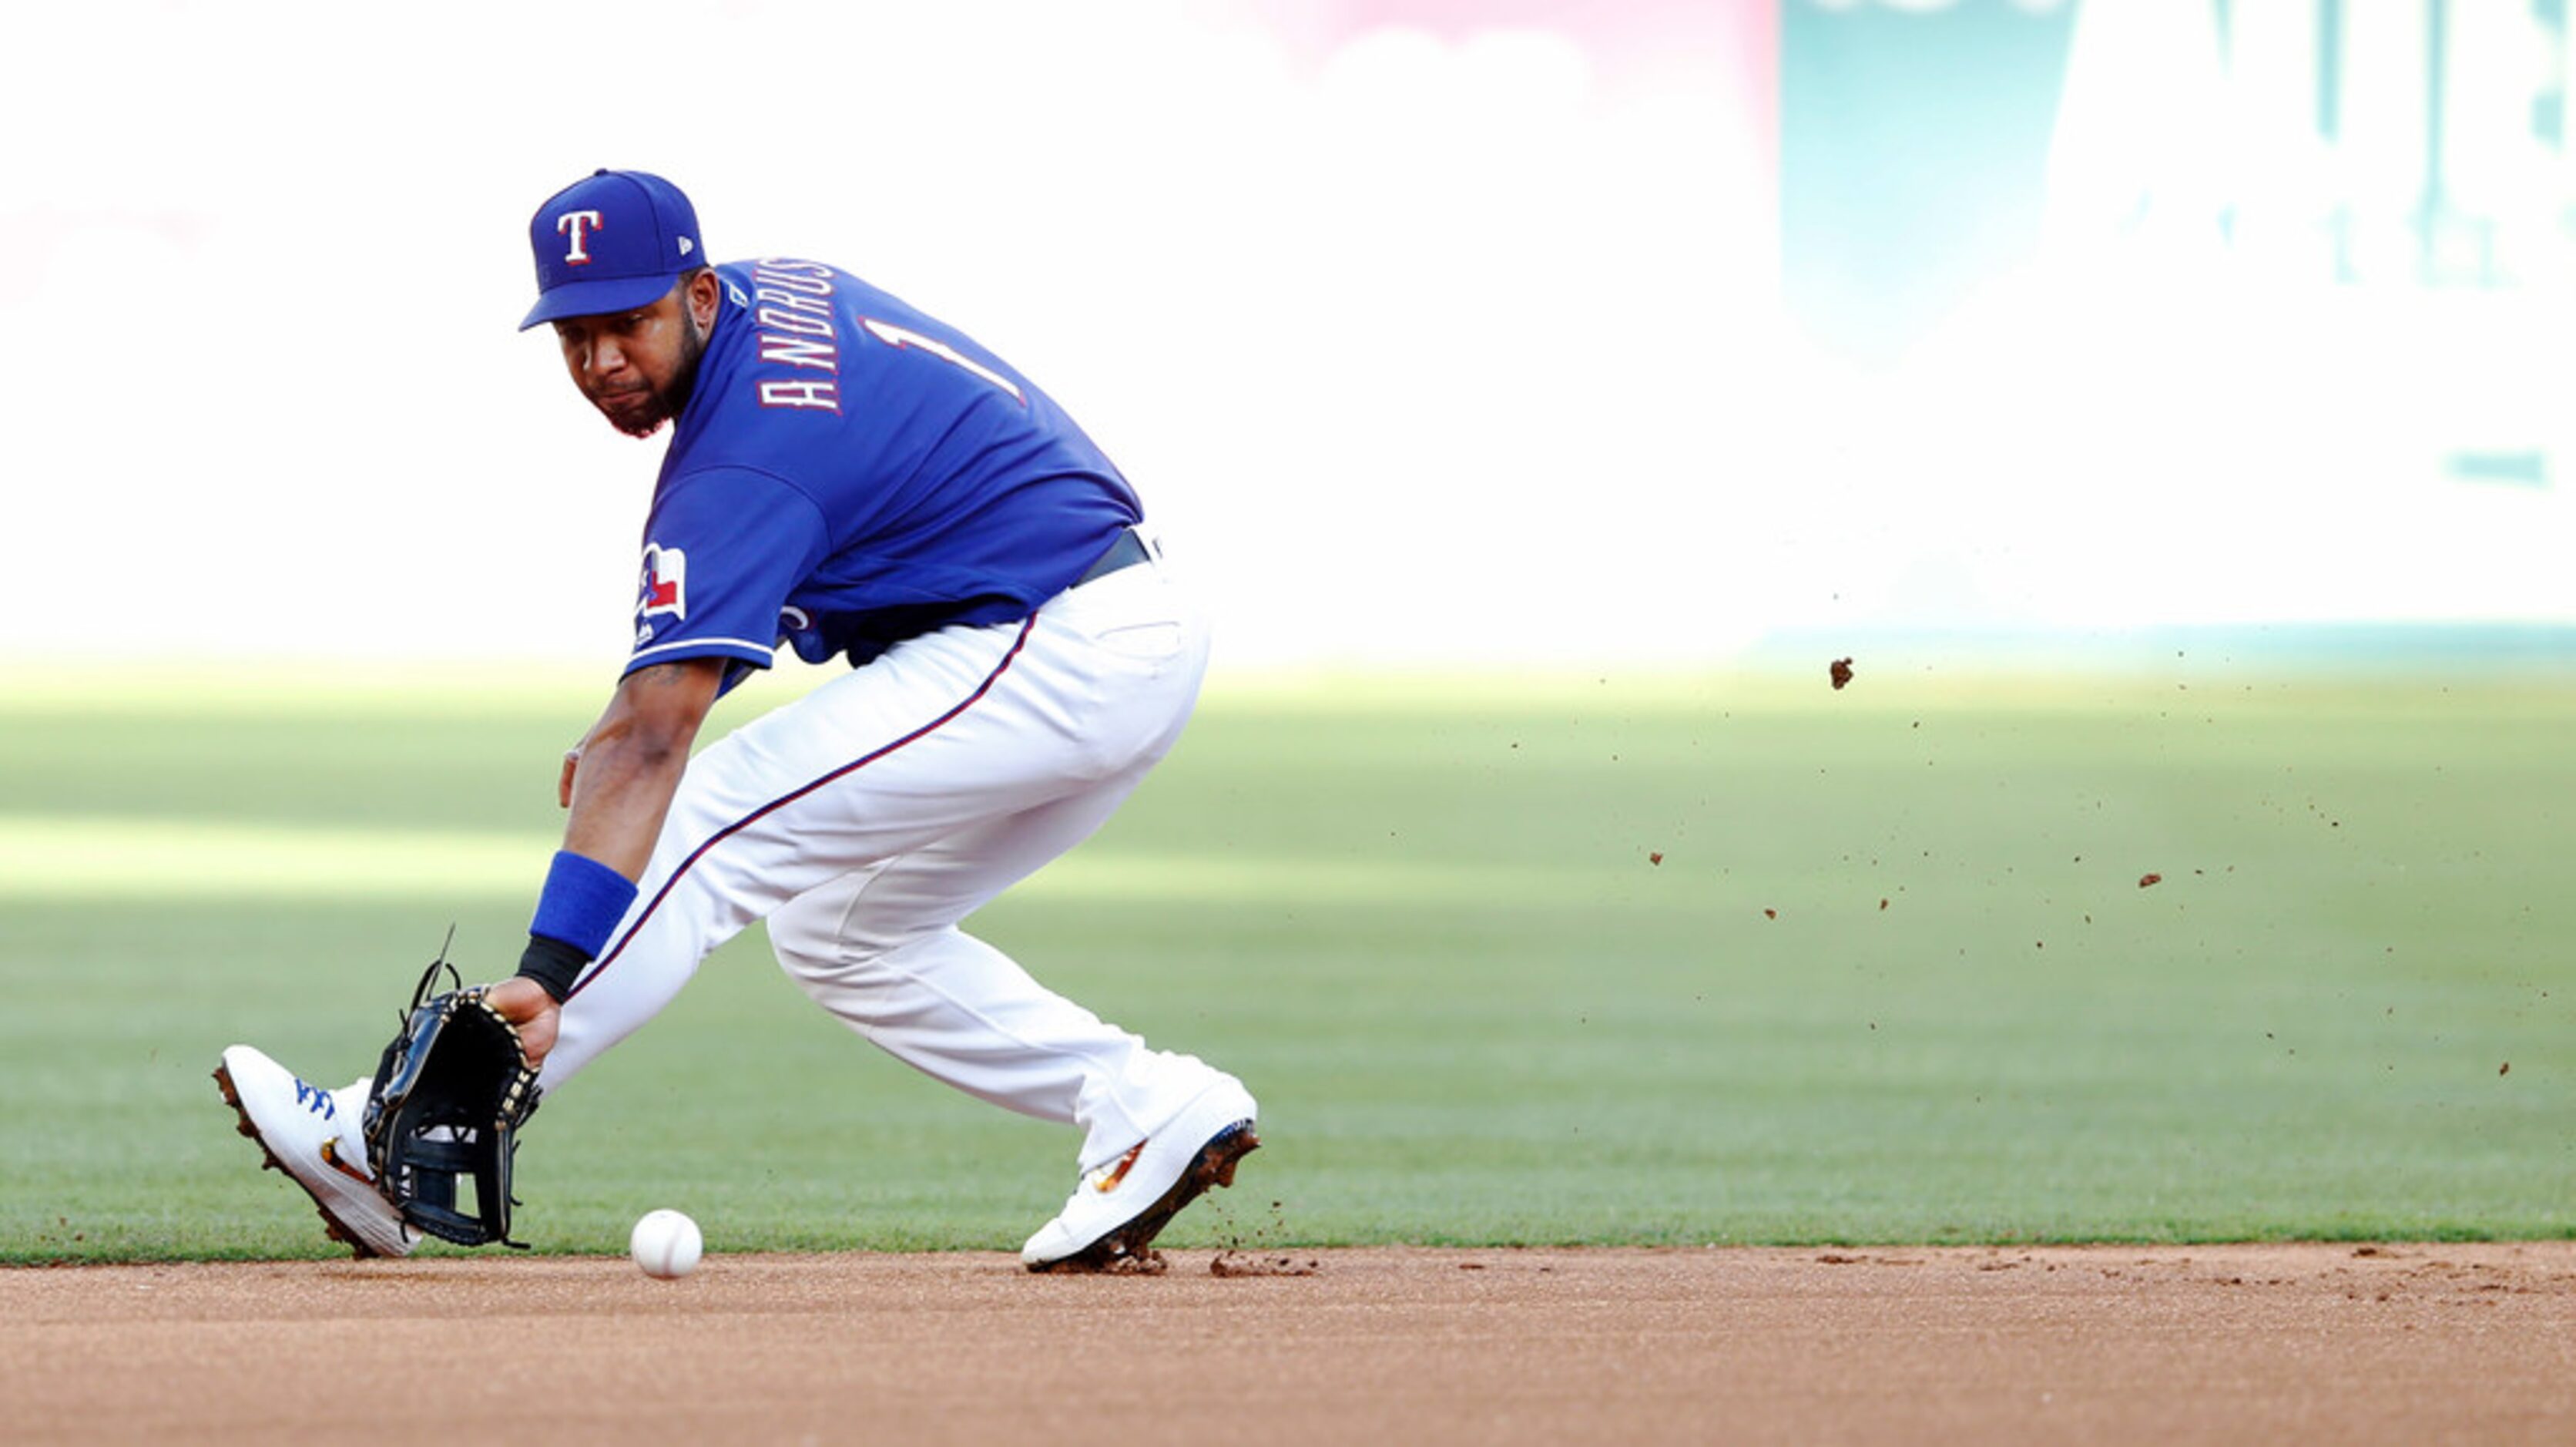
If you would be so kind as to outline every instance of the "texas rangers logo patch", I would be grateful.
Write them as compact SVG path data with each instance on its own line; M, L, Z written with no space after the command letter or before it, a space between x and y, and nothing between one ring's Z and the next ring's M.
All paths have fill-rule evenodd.
M636 614L639 619L667 615L686 620L686 556L682 549L649 544L644 549Z

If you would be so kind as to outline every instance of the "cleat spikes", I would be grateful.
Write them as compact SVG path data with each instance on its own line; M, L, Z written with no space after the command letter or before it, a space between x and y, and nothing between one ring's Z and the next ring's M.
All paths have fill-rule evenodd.
M261 1170L277 1169L311 1197L328 1239L347 1246L355 1259L392 1258L407 1254L410 1241L407 1227L394 1217L395 1247L372 1246L359 1227L348 1225L332 1214L332 1200L325 1200L325 1192L347 1193L351 1188L330 1177L319 1187L298 1174L259 1129L232 1074L230 1052L225 1063L217 1067L212 1076L225 1102L235 1110L237 1133L254 1141L261 1153ZM348 1209L365 1212L383 1209L364 1176L341 1166L342 1172L368 1188L363 1199L343 1199L335 1194L332 1198ZM274 1068L274 1063L253 1052L251 1058L260 1068ZM321 1146L322 1160L333 1165L327 1140ZM254 1079L254 1085L267 1088L264 1082Z
M1247 1130L1239 1138L1238 1148L1207 1164L1211 1174L1210 1184L1218 1188L1232 1188L1237 1168L1243 1156L1258 1148L1260 1144L1257 1134Z
M1032 1272L1076 1274L1128 1271L1152 1272L1159 1269L1152 1243L1175 1215L1210 1188L1231 1188L1238 1162L1261 1144L1250 1118L1228 1127L1205 1145L1166 1194L1146 1210L1079 1253L1050 1262L1029 1263Z
M365 1243L326 1212L317 1208L317 1214L324 1224L326 1237L351 1249L353 1259L365 1261L381 1254L368 1247Z

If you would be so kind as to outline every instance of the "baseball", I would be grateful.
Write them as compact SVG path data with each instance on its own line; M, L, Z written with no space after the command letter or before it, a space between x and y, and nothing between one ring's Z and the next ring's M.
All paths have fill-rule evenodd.
M646 1275L659 1279L673 1279L689 1275L700 1262L704 1243L699 1227L688 1215L673 1209L656 1209L639 1218L630 1237L630 1255Z

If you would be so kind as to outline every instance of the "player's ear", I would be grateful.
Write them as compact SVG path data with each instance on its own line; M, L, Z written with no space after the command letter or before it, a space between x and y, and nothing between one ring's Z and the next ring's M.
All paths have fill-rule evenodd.
M700 332L713 327L721 299L721 282L713 269L701 267L685 280L685 301Z

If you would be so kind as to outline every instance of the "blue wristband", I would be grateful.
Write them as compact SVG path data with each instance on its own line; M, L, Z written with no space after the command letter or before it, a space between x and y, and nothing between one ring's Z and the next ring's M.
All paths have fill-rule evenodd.
M558 851L554 856L529 933L571 945L592 959L598 956L638 893L637 885L603 863L569 851Z

